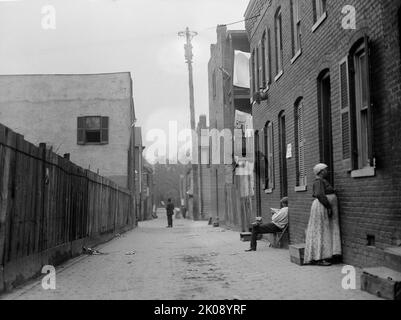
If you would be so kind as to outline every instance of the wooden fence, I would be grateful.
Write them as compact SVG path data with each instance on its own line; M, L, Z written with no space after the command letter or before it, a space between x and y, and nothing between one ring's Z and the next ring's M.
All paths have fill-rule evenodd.
M118 186L113 182L80 167L54 153L43 144L38 147L24 140L22 136L0 124L0 291L37 274L43 264L56 264L74 255L73 244L77 247L75 254L82 250L82 245L90 239L101 239L105 235L112 235L133 228L135 221L133 198L130 192Z

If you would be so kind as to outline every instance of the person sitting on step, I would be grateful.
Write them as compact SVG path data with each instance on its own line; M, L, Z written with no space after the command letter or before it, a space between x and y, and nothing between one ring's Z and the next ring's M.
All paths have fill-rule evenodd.
M256 223L253 224L252 231L251 244L250 249L246 250L248 252L257 251L257 241L258 235L265 234L273 234L282 232L286 228L288 224L288 198L286 197L280 201L281 205L281 210L276 209L272 209L272 222L270 223L263 224L260 217L258 218Z

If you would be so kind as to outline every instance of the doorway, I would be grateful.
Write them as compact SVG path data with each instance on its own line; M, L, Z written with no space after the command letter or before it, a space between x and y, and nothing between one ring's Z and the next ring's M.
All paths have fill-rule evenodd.
M320 149L320 154L321 162L328 165L329 172L328 179L331 184L334 185L334 174L333 153L332 130L331 103L331 87L330 74L329 70L324 70L319 78L319 117Z
M285 113L284 111L279 114L278 124L279 122L279 143L280 165L280 182L281 198L288 197L288 189L287 166L287 153L286 130L286 122Z

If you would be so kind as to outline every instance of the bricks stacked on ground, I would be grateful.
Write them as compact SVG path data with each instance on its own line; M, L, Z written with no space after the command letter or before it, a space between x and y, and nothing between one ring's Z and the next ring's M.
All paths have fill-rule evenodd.
M271 193L260 192L262 216L270 216L269 209L278 203L282 195L278 119L280 112L285 111L287 144L292 144L292 156L287 162L288 189L290 220L290 241L295 244L304 242L312 200L313 166L322 161L322 149L320 145L318 90L318 78L325 70L329 72L331 87L331 114L334 185L338 192L341 210L341 224L343 243L344 262L366 267L380 265L384 257L384 249L401 244L400 185L401 121L400 22L400 1L390 0L375 1L371 0L327 0L327 17L313 33L314 9L312 0L300 0L301 40L302 54L293 62L291 15L290 1L270 0L251 0L244 18L260 16L246 21L246 27L251 45L251 52L258 47L264 32L269 28L271 32L271 50L272 82L268 91L268 101L253 105L254 130L262 130L269 120L274 125L274 187ZM343 167L343 154L339 63L349 54L351 47L366 35L370 38L371 72L371 98L373 105L373 148L376 161L375 177L352 178L350 172ZM304 108L305 167L307 175L307 188L304 192L295 191L297 173L295 131L295 104L302 96ZM282 15L283 75L276 81L275 36L275 15L280 6ZM356 30L342 29L343 9L347 4L356 8Z
M132 193L107 179L78 166L48 149L44 143L38 147L28 142L20 135L0 124L0 193L1 197L0 216L0 291L11 288L39 273L44 265L56 265L74 256L81 254L83 246L101 242L111 237L115 234L133 228L135 218Z

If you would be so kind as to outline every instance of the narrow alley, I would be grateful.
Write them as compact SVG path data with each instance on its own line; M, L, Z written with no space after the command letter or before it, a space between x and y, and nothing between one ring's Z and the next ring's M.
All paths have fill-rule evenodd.
M280 299L343 300L378 299L373 296L359 290L342 290L342 266L322 267L301 267L290 262L288 250L270 249L266 242L261 242L257 252L249 253L245 252L249 244L240 241L239 233L209 226L206 222L195 222L188 220L175 220L173 229L166 228L167 220L163 211L159 211L159 219L140 223L138 228L96 248L102 255L84 255L72 260L56 269L56 290L43 290L41 284L41 277L0 297L5 300L21 299L26 300L38 299L42 300L53 299L60 300L81 299L166 300L275 300ZM358 270L357 281L357 288L360 287Z

